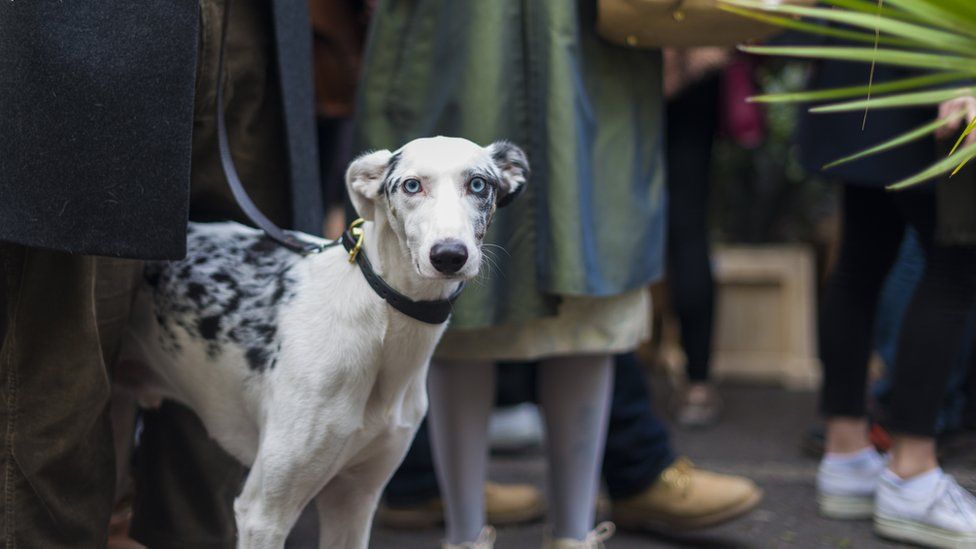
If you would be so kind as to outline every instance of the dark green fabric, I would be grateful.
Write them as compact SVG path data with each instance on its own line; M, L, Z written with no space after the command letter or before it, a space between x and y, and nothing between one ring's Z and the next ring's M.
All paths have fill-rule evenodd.
M527 189L512 205L499 211L486 241L506 249L486 248L492 259L479 283L470 284L457 305L451 327L479 327L554 314L560 295L612 296L637 288L659 277L662 270L664 199L662 148L661 62L659 53L618 48L599 39L594 31L595 3L591 0L578 3L535 0L495 0L489 1L420 0L382 2L376 13L364 63L357 117L357 140L361 148L396 148L414 138L439 134L464 137L485 145L497 139L509 139L526 150L533 171Z

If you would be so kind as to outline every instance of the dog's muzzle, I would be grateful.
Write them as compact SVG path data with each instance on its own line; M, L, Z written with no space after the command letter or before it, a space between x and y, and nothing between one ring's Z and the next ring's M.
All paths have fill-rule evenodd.
M461 241L454 239L449 239L437 243L431 248L430 255L430 261L433 267L442 274L449 275L455 274L466 264L468 257L468 251L466 245Z

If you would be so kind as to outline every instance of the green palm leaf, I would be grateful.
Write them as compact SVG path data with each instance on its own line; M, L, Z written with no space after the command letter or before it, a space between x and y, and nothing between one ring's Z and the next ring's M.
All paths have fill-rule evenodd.
M768 4L760 0L719 0L728 11L807 33L839 37L833 31L842 31L847 41L868 44L873 47L842 46L804 47L784 46L743 46L742 51L760 55L882 64L925 71L922 76L878 84L869 81L862 86L758 96L753 101L765 103L788 102L837 102L815 107L811 112L826 113L931 105L962 96L976 94L976 89L971 84L976 77L976 0L821 0L828 7L807 7L785 4ZM892 185L891 189L901 189L958 171L976 156L976 144L961 146L966 137L976 131L976 120L972 120L962 133L951 153L923 172ZM876 146L831 163L830 167L890 150L926 136L949 124L948 119L930 123ZM953 123L964 115L959 113L950 118ZM825 26L825 22L843 27Z
M941 128L946 126L962 118L965 113L961 111L955 115L942 120L937 120L873 147L857 153L832 162L822 168L826 170L867 157L886 152L931 135Z
M816 113L832 113L858 111L866 109L874 109L897 108L937 105L945 101L972 94L975 88L956 88L950 89L928 91L902 94L821 106L811 108L810 111Z
M773 56L864 62L869 63L873 61L882 64L926 70L938 70L959 72L976 77L976 64L972 57L934 53L920 53L906 50L824 46L808 47L766 46L741 46L740 50L751 54Z
M949 0L885 0L886 3L905 12L916 16L921 20L934 26L965 34L972 37L976 37L976 27L970 24L971 20L967 22L966 17L973 17L971 13L960 3Z
M967 163L976 157L976 144L971 144L962 148L951 155L937 162L927 169L914 176L904 179L887 187L892 190L899 190L908 188L934 179L952 172L958 167Z
M908 13L892 9L888 6L880 5L877 1L867 0L822 0L824 4L857 12L875 14L890 19L895 19L913 22L922 22L919 18Z
M875 43L875 31L880 31L886 41L892 36L902 38L914 44L937 48L941 50L967 54L976 53L976 44L971 38L917 24L887 18L876 15L842 10L804 7L787 4L768 4L758 0L723 0L726 6L744 8L739 13L760 15L764 11L812 18L839 23L853 27L871 30L870 42Z
M761 13L742 8L737 5L724 5L720 7L725 11L760 21L765 23L803 32L813 34L832 37L854 42L863 42L872 44L876 42L889 46L908 46L920 43L916 40L902 38L882 37L878 38L875 34L835 28L817 24L805 22L792 18Z
M885 82L871 86L867 85L821 90L755 96L749 99L753 102L764 103L798 103L815 102L835 100L866 96L870 93L879 94L908 91L962 81L967 77L963 73L946 72Z

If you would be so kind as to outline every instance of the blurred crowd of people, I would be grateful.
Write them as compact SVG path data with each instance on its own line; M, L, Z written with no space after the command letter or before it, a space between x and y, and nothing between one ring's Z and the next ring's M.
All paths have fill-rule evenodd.
M343 169L358 151L398 147L416 137L450 134L484 144L504 138L527 150L533 182L510 208L498 211L487 238L493 269L465 290L430 368L428 417L387 489L377 520L388 528L444 527L444 548L492 548L495 527L546 519L548 548L596 548L618 529L662 533L701 529L737 519L760 505L764 492L753 480L698 468L671 444L668 423L658 415L639 348L652 332L650 285L666 279L670 305L678 321L686 371L669 406L675 425L705 429L722 418L722 400L710 372L716 301L709 222L713 146L720 134L748 149L764 140L763 110L745 99L755 93L754 62L731 49L651 50L614 46L596 35L594 2L310 1L310 14L285 16L281 4L236 0L227 53L231 144L248 190L268 216L283 225L336 237L351 219L344 198ZM1 538L10 546L77 547L234 547L233 500L245 470L211 441L192 412L170 401L141 415L133 477L113 473L110 436L134 438L134 425L109 423L109 378L141 263L135 259L178 257L182 230L166 218L244 219L218 171L213 109L221 1L201 0L199 11L161 7L156 19L174 22L147 40L141 14L124 10L107 28L126 23L139 30L106 53L85 49L91 36L46 12L40 33L99 67L124 51L171 60L164 66L111 75L113 87L140 77L167 88L174 100L157 104L158 92L143 85L122 91L116 111L135 126L110 118L94 129L75 105L32 97L32 88L62 89L63 58L41 66L18 97L0 99L0 119L24 130L17 154L30 160L0 179L0 283L0 371L4 385L4 500L0 502ZM933 547L976 547L976 499L938 466L937 435L964 427L973 406L972 344L976 331L976 238L970 210L956 207L963 184L890 193L884 185L931 165L941 150L933 139L825 172L827 163L959 110L976 117L976 100L962 98L937 111L912 109L868 116L859 115L801 116L795 146L808 173L839 183L841 231L821 297L819 333L823 366L821 460L815 484L820 513L835 520L872 519L880 535ZM548 494L533 486L490 482L486 471L492 444L518 448L544 434ZM289 84L281 77L303 61L314 67L316 137L286 109ZM833 61L810 65L810 89L864 85L866 68ZM281 30L274 21L310 22L313 57L289 61L281 55ZM170 177L152 194L116 195L116 207L78 197L152 179L155 173ZM59 126L84 137L50 141L49 119L23 113L40 108L59 115ZM134 136L124 151L105 151L109 133ZM887 367L880 381L869 378L869 362L876 351ZM912 73L878 67L875 82L896 80ZM295 174L319 172L322 187L303 188ZM77 240L78 226L98 226L101 239ZM145 40L181 54L146 51ZM114 168L120 157L149 167ZM30 220L18 210L47 212ZM119 393L112 405L133 405ZM599 507L611 522L597 524ZM76 181L81 194L63 190ZM596 505L605 485L606 505Z

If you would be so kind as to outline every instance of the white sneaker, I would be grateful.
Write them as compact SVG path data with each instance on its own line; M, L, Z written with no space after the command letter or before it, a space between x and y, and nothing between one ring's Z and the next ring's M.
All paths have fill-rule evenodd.
M442 549L493 549L496 538L496 532L494 528L490 526L484 526L476 540L472 542L466 542L459 544L453 544L445 542L442 543Z
M602 522L593 530L589 532L584 540L577 540L569 538L550 539L548 536L544 540L543 549L602 549L605 547L604 542L612 537L616 530L615 525L611 522Z
M962 487L949 475L942 473L932 492L922 497L916 492L909 492L897 483L895 475L887 472L879 482L874 526L877 534L886 538L928 547L958 549L965 548L976 549L976 497Z
M868 448L855 454L845 455L827 454L821 462L816 477L817 500L820 514L826 518L845 520L868 520L874 515L874 499L880 476L887 464L887 459L872 448Z
M491 451L509 453L519 452L542 444L543 432L542 421L539 409L535 404L524 403L514 406L494 409L490 418L488 434Z

